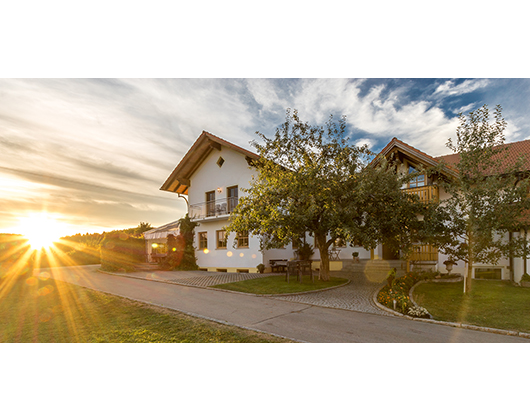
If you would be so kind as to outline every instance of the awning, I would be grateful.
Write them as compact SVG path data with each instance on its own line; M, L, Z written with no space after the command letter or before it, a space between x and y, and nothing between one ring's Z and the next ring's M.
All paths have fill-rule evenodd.
M175 236L179 235L180 231L179 226L179 221L176 221L169 223L160 227L144 232L144 239L162 239L167 238L168 235L171 234Z

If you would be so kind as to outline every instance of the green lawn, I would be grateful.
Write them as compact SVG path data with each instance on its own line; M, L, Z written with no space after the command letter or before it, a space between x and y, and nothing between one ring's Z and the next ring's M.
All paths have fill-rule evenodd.
M276 294L295 293L318 290L348 283L348 279L338 278L332 278L326 282L318 280L318 275L314 276L314 284L311 280L309 275L302 276L302 283L299 283L295 276L291 276L289 284L285 279L285 275L280 276L272 276L247 280L243 281L212 286L211 287L253 294Z
M502 329L530 332L530 288L516 287L506 281L482 280L474 280L469 296L463 295L463 282L451 283L425 283L418 286L414 289L413 297L419 305L425 307L432 315L434 319Z
M77 286L52 280L42 280L32 277L26 281L22 279L14 284L0 283L0 342L36 342L40 343L59 342L124 342L135 343L158 342L166 343L181 342L203 343L208 342L222 343L231 342L289 342L276 337L192 317L170 310L156 307Z

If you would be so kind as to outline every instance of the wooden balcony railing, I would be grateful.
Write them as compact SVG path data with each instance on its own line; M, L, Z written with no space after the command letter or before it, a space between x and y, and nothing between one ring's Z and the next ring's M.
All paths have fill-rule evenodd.
M419 187L409 188L405 190L408 194L412 194L417 195L420 201L424 203L433 201L437 202L439 200L438 187L437 185L429 185L427 186L423 186Z
M432 245L426 244L418 244L413 246L413 251L409 259L411 261L419 262L420 261L438 261L438 249Z

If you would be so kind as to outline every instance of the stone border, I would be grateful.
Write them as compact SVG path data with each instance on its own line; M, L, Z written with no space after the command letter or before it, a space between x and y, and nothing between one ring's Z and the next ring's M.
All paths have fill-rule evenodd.
M412 317L395 311L381 304L377 300L377 296L385 285L383 285L380 289L375 292L372 298L377 307L390 313L396 316L415 321L425 322L435 324L444 325L452 327L461 328L504 335L513 336L518 336L523 338L530 339L530 333L526 333L517 331L505 330L487 327L484 327L456 322L441 321L430 319ZM444 280L436 279L438 281L427 280L423 280L413 285L413 286L409 291L409 295L413 303L417 305L412 299L412 292L416 285L429 282L444 282ZM452 279L446 282L457 282Z

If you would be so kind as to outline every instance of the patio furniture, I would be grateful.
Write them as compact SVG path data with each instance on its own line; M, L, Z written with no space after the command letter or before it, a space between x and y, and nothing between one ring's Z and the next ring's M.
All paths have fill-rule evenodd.
M339 255L341 251L341 249L336 248L332 248L330 251L329 257L330 261L336 261L340 260Z
M151 256L151 260L156 263L158 263L162 261L167 255L166 253L152 253Z
M271 271L274 272L285 272L287 267L288 260L286 259L271 259L270 261L269 259L269 264L271 267Z
M287 261L286 280L289 284L290 280L290 275L293 274L297 275L298 281L302 284L302 275L309 271L310 276L313 283L314 283L314 278L312 268L312 262L309 260L293 260L293 261Z

